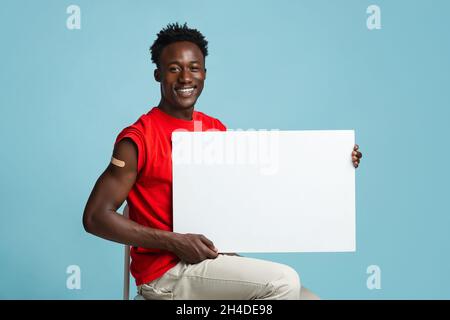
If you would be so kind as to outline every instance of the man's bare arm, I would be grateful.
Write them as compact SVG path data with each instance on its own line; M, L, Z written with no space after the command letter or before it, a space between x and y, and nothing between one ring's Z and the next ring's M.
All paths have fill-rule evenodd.
M103 238L120 243L134 246L172 251L181 259L191 263L196 263L208 258L217 258L217 253L212 242L202 235L192 234L182 234L170 232L143 226L127 218L116 212L126 199L129 192L135 183L137 176L137 148L133 141L126 138L119 142L114 150L111 162L97 181L92 191L85 208L83 216L83 224L86 231Z
M137 173L137 149L134 143L129 139L124 139L119 142L114 150L111 162L97 181L92 191L85 208L83 216L83 224L86 231L93 234L106 239L128 245L150 248L154 248L166 250L170 250L170 232L145 227L140 225L116 212L126 199L129 192L136 181Z

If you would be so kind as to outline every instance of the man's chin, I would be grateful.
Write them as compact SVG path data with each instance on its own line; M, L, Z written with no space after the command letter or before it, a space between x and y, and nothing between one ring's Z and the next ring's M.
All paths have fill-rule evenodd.
M178 103L176 105L177 108L183 110L188 110L195 107L194 106L196 101L196 99L188 101L177 101Z

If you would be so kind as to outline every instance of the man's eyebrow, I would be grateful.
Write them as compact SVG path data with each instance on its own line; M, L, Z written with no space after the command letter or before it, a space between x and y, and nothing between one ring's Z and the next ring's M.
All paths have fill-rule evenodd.
M171 61L167 64L169 65L172 64L176 64L180 65L183 64L179 61L173 60L175 61ZM188 62L191 64L197 63L200 63L200 61L198 60L195 60L193 61Z

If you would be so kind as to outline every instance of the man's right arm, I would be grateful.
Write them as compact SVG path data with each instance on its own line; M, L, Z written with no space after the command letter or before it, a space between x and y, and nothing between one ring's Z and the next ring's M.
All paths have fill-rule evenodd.
M124 244L139 247L167 250L174 253L183 260L189 263L196 263L208 258L218 257L212 242L202 235L192 234L180 234L143 226L127 218L116 212L126 199L137 178L137 147L131 139L125 138L115 145L112 157L119 160L116 164L110 163L97 181L86 204L83 216L83 224L86 231L102 238Z

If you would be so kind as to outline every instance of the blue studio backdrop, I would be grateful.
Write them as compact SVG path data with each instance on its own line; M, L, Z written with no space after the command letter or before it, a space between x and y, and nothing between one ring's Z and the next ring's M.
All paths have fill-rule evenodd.
M444 0L390 1L379 0L303 1L218 1L206 0L178 1L0 0L0 120L1 146L0 299L122 299L123 246L92 236L84 231L81 218L86 201L96 180L109 163L114 139L120 131L159 102L159 86L152 77L154 68L148 50L158 31L169 22L185 22L201 31L209 41L208 78L196 108L219 119L232 129L355 129L357 141L364 155L356 176L357 251L353 253L242 254L288 264L299 272L304 285L324 299L450 299L450 212L448 202L449 160L450 78L450 25L448 21L450 2ZM75 271L79 275L79 286L70 286Z

